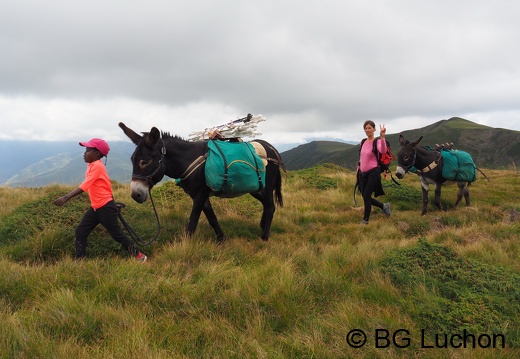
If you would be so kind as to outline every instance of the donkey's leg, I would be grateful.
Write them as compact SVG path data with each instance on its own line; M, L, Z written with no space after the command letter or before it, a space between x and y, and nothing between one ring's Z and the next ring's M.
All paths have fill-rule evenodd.
M191 236L195 231L199 221L201 212L203 211L207 218L209 223L215 231L217 237L217 241L221 243L224 239L224 236L210 202L208 196L199 196L193 199L193 205L189 220L187 225L186 232L188 236Z
M270 235L270 230L275 210L275 206L274 201L271 196L266 196L271 198L270 199L266 198L263 202L263 211L261 224L262 230L262 234L261 236L262 240L267 241Z
M466 206L470 206L470 197L469 184L471 183L466 183L465 188L464 195L466 203Z
M424 215L427 213L428 209L428 201L429 203L428 196L428 188L429 188L428 184L424 182L421 179L422 195L422 215Z
M262 203L263 207L264 208L265 208L264 203L264 197L258 192L254 193L251 193L252 198L253 197ZM267 211L263 210L262 215L260 222L260 226L264 231L266 220L266 212Z
M467 207L470 205L470 196L468 186L469 185L465 182L458 182L457 184L459 188L459 190L457 196L457 200L455 204L456 208L464 196Z
M462 199L464 195L464 191L465 183L459 182L457 182L457 184L459 188L457 195L457 199L455 203L455 207L457 207Z
M251 193L251 195L262 203L263 207L262 218L261 216L260 226L262 230L261 238L265 241L269 240L270 233L270 229L274 215L275 209L274 199L272 194L272 190L270 191L266 189L262 193Z
M207 198L202 198L199 196L194 198L193 199L193 204L189 219L186 228L186 232L187 236L191 236L195 231L196 230L202 209Z
M223 232L220 226L215 213L210 202L209 198L208 198L205 203L203 207L203 211L209 223L214 230L217 238L217 242L222 243L225 239L224 233Z
M440 211L441 209L442 211L441 196L441 191L442 187L441 184L435 184L435 192L434 203Z

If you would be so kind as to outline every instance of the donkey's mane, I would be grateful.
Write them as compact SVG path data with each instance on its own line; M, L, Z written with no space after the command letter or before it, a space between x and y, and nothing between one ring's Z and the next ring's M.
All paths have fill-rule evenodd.
M181 137L177 135L173 135L169 132L163 131L161 131L161 135L163 139L166 138L170 138L176 140L185 141L183 142L188 142L188 141ZM149 134L149 132L141 132L143 136L144 135L145 136Z
M163 139L166 138L171 138L175 140L188 141L183 138L177 135L172 135L170 132L162 131L162 135Z

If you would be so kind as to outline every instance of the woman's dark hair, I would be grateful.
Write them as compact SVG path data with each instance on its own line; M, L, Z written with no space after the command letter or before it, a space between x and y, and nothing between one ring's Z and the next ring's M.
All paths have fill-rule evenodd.
M371 125L374 129L376 126L374 122L375 121L369 120L368 120L366 121L365 122L363 126L363 130L367 125Z

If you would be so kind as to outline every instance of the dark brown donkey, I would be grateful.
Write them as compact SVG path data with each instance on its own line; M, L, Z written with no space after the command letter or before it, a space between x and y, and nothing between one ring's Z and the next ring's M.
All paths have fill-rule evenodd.
M468 188L470 182L454 182L443 178L443 158L440 151L434 151L423 148L417 145L422 140L422 136L417 140L412 142L408 141L401 135L399 139L401 148L398 154L398 163L396 171L396 175L400 180L410 170L418 175L421 181L422 193L422 215L427 214L428 200L428 190L430 184L434 185L435 192L434 203L438 208L442 210L441 199L441 185L457 183L459 189L455 206L456 207L464 197L468 207L470 204L470 194Z
M204 160L208 150L208 143L204 141L190 142L165 132L160 132L156 127L152 127L150 131L139 135L122 123L118 125L137 147L131 157L133 168L131 184L131 197L140 204L146 201L150 189L160 181L164 175L174 179L179 179L178 183L193 200L193 205L186 230L187 234L191 236L195 231L202 211L205 214L209 223L215 231L218 242L222 242L225 238L208 197L220 195L206 185ZM264 140L254 140L265 149L267 162L265 169L265 181L259 190L249 193L263 204L263 212L260 224L262 231L261 236L262 240L268 240L275 209L275 201L279 206L283 206L283 199L281 189L281 170L283 166L280 155L276 149Z

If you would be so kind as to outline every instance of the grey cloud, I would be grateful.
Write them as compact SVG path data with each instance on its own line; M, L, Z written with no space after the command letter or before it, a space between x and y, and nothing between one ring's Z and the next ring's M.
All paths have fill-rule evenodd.
M312 131L317 121L333 130L367 118L394 119L413 116L431 119L442 116L520 110L516 94L520 92L520 53L516 46L520 41L520 5L509 1L369 1L162 1L92 1L86 2L9 0L0 4L0 41L6 55L0 58L0 95L8 98L29 96L44 99L67 99L71 101L104 100L123 98L173 108L195 103L216 103L241 111L259 113L276 118L301 120L284 121L285 131Z

